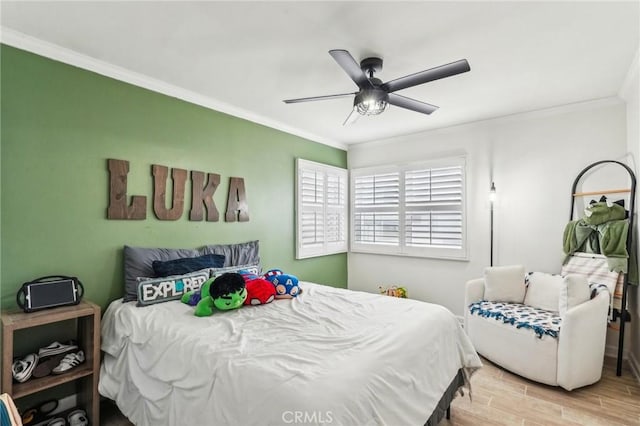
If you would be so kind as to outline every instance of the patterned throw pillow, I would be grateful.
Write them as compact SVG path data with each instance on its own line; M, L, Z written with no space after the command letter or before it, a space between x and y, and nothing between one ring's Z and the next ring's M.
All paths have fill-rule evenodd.
M138 306L143 306L179 299L186 292L194 290L199 290L203 283L207 281L210 277L209 268L204 270L193 272L188 274L157 278L149 278L139 277L138 280L137 294Z
M212 268L208 271L210 271L210 277L216 277L225 273L240 273L245 272L251 274L260 275L260 266L255 264L252 265L243 265L233 266L222 268Z

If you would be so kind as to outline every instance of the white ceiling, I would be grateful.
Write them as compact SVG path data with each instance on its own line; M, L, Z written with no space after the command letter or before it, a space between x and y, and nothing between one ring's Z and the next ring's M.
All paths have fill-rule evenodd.
M194 93L222 110L325 143L340 145L368 141L516 113L616 95L637 52L640 38L639 1L618 2L291 2L1 2L3 33L26 35L96 59ZM372 55L384 58L384 69L377 75L383 82L466 57L472 71L404 90L397 93L440 106L439 110L429 116L395 107L376 117L363 117L351 126L341 126L353 106L350 98L286 105L283 99L357 91L354 84L327 52L331 49L348 49L357 61Z

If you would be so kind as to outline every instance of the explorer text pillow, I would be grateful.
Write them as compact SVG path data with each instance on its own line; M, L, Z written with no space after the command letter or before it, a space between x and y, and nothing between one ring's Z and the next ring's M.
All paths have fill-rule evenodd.
M138 278L137 293L138 306L143 306L178 299L186 292L194 290L199 290L203 283L210 278L209 269L193 272L188 274L157 278L146 278L142 277Z

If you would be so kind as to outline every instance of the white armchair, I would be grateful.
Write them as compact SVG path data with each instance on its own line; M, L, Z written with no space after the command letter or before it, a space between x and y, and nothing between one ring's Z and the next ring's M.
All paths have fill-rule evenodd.
M467 281L465 295L465 329L478 353L495 363L515 373L532 380L570 390L597 382L601 377L604 356L609 298L608 291L600 292L591 300L589 286L585 277L574 275L562 276L538 273L529 274L526 279L523 266L486 268L484 278ZM546 330L545 326L531 325L527 318L543 318L541 322L553 326Z

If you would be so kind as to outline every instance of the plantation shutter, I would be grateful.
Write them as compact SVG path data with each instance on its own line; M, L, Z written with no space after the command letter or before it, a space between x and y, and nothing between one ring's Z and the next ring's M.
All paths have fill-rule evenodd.
M396 247L399 243L400 234L399 221L400 176L398 172L367 174L354 177L354 244L391 245Z
M416 164L351 170L351 198L352 206L351 251L454 259L467 259L465 230L464 199L465 157L452 157Z
M297 159L297 213L296 217L297 225L297 253L296 258L304 258L347 251L347 212L346 193L347 170L305 160Z
M347 247L347 179L346 172L337 172L327 171L326 179L326 241L328 246L342 247L345 251Z
M460 166L427 169L410 170L405 173L405 244L409 247L439 247L462 248L462 184L463 172Z

